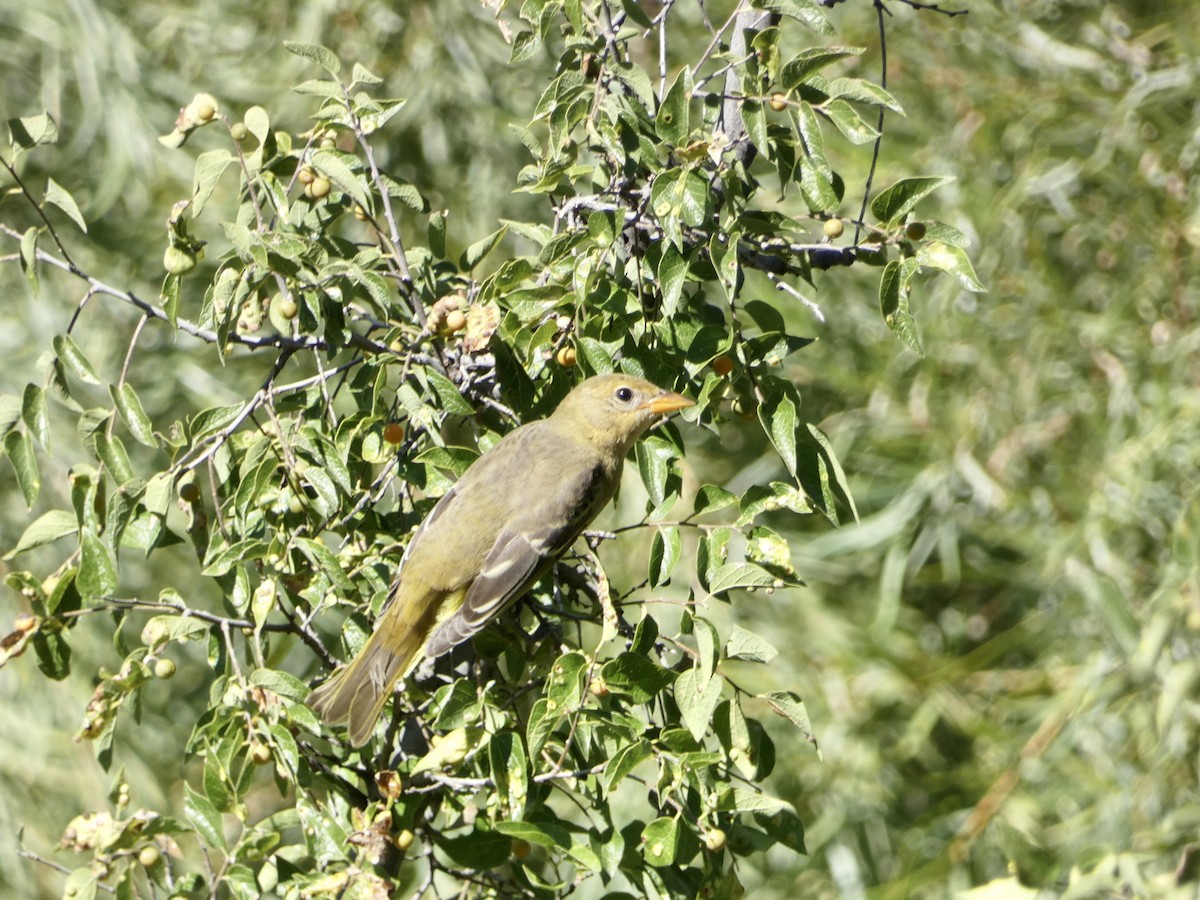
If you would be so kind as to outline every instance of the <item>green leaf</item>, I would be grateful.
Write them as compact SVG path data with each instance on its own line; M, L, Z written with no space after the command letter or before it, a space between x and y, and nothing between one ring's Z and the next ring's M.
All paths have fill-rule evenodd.
M496 823L496 832L514 839L520 839L550 850L568 848L571 844L569 832L565 828L547 822L537 823L526 821L501 821Z
M13 430L6 435L4 441L4 449L13 467L23 497L28 508L32 508L40 491L41 482L33 446L27 434L21 431Z
M507 224L484 238L470 245L461 256L459 263L461 269L468 271L472 269L482 261L487 255L491 253L504 237L508 229Z
M119 413L134 439L148 447L157 448L158 444L153 432L153 426L132 386L127 381L117 386L110 386L110 394Z
M756 565L743 563L728 563L719 567L712 576L708 588L714 595L737 589L773 587L776 580L775 576Z
M680 675L674 683L674 696L680 711L683 723L697 741L701 741L707 732L715 709L721 698L723 680L704 673L698 668L692 668Z
M780 71L779 82L784 91L793 91L807 80L810 75L822 68L842 59L862 55L864 48L839 47L805 49L786 63Z
M716 626L707 619L695 615L691 620L691 630L696 638L696 652L701 656L696 663L696 667L702 678L710 678L715 670L720 658L719 648L721 643L721 637L716 630Z
M461 394L458 389L450 379L435 370L425 369L425 375L441 402L442 408L446 412L452 415L473 416L476 411L471 405Z
M830 100L819 108L833 123L846 138L856 145L864 144L874 140L879 136L878 130L864 121L850 104L842 100Z
M871 202L871 213L888 227L902 222L921 200L942 186L954 180L953 176L927 176L902 179L879 193Z
M960 247L938 241L924 243L917 252L916 260L920 265L938 269L954 276L965 290L973 292L986 292L986 289L978 279L971 263L964 250Z
M694 508L693 515L700 515L717 511L734 505L738 503L738 499L736 495L720 487L704 483L699 489L694 500Z
M91 364L70 335L63 334L53 337L52 345L57 358L62 362L67 371L79 380L89 384L98 385L102 382Z
M510 819L518 820L523 816L528 788L528 763L520 736L511 732L504 732L493 736L488 745L489 764L503 814Z
M658 281L662 296L662 315L668 320L675 315L684 286L688 269L687 261L673 244L667 244L659 261L657 272Z
M12 147L27 150L39 145L47 145L56 143L58 136L58 128L53 118L48 113L44 112L35 116L16 118L7 121Z
M224 148L203 152L197 158L193 178L191 216L195 217L200 215L211 196L220 178L228 166L235 161L233 154Z
M726 657L734 659L739 659L762 663L769 663L779 652L767 640L752 632L739 626L735 626L726 644Z
M78 531L78 524L73 513L63 510L52 510L42 515L27 527L15 547L5 554L4 559L10 559L23 552L55 541Z
M87 231L87 225L72 195L51 178L48 178L44 196L44 201L60 208L85 234Z
M22 398L22 419L32 437L45 449L49 450L49 422L46 398L44 389L37 385L26 384Z
M655 508L661 507L667 498L667 485L672 465L677 456L676 449L670 443L655 435L651 435L636 445L635 454L641 478L647 490L650 501Z
M790 548L786 540L771 529L764 526L753 527L747 539L746 559L761 566L779 578L794 581L796 576L795 570L791 563Z
M746 788L738 787L731 787L722 792L719 801L718 808L724 811L763 813L768 815L784 811L794 812L793 806L782 800L763 793Z
M192 789L190 785L185 784L185 800L184 815L207 846L223 850L226 846L222 816L208 798Z
M499 831L492 831L484 828L482 819L477 822L474 832L449 838L435 834L434 841L455 862L470 869L484 871L500 866L511 856L512 846L512 839ZM515 823L499 823L506 825Z
M92 529L85 529L80 534L80 566L76 582L85 599L98 600L112 597L117 592L117 579L116 558L112 551Z
M835 31L817 0L752 0L753 7L770 11L796 19L818 33L834 35Z
M284 47L290 52L308 59L314 62L330 74L336 78L340 72L340 62L334 53L323 46L293 41L284 41Z
M310 688L302 681L289 673L278 670L263 668L259 668L250 674L248 681L249 685L263 688L291 701L299 702L306 698L310 692Z
M38 658L38 668L51 680L64 680L70 673L71 648L69 641L70 631L63 630L56 632L37 631L31 638Z
M609 759L605 766L602 779L606 791L611 793L625 776L629 774L641 763L653 755L650 743L644 739L640 739L634 743L625 745L616 751Z
M810 423L799 433L804 451L800 456L800 466L797 476L798 481L811 499L818 504L822 512L836 524L838 520L836 501L841 501L851 512L856 521L858 514L845 473L836 457L828 437L816 426Z
M610 691L628 696L638 703L647 703L674 679L674 674L637 653L627 651L605 664L601 669L602 678Z
M98 455L111 475L118 485L125 485L132 481L135 477L133 468L127 452L121 440L115 435L108 437L104 430L96 432L96 450Z
M678 528L670 526L655 529L652 540L649 561L649 579L652 587L657 587L667 582L681 554L681 540Z
M526 61L533 57L542 44L540 35L535 31L523 30L514 38L509 61L510 65Z
M551 711L548 700L543 697L534 702L530 709L526 732L526 740L531 758L538 759L547 738L560 718L557 710Z
M31 226L23 233L20 245L20 265L31 288L31 292L35 299L39 296L39 283L37 271L37 244L40 232L36 226Z
M888 328L906 345L923 356L915 321L909 312L909 285L918 268L917 260L911 258L887 262L882 272L879 289L880 309Z
M585 691L588 663L587 658L577 650L561 655L554 664L547 680L546 693L548 712L560 714L572 712L580 706Z
M830 97L879 106L889 109L903 116L905 113L898 101L887 91L874 83L859 78L837 78L831 80L825 90Z
M483 706L483 700L475 686L464 679L457 679L452 683L444 686L437 691L433 700L432 709L438 710L435 727L438 732L445 732L475 724L478 720Z
M72 870L64 883L62 896L71 900L95 900L97 893L100 876L100 872L93 866L84 866Z
M351 167L349 161L357 162L356 158L349 154L344 154L337 151L319 149L311 154L311 164L330 180L335 186L348 195L365 210L370 211L374 209L373 201L362 180Z
M735 525L742 527L755 521L761 513L784 509L803 515L811 514L814 510L805 493L793 484L773 480L769 485L754 485L747 489L740 499L740 513Z
M758 695L766 701L774 712L787 719L801 731L807 740L814 743L812 727L804 704L798 695L792 692L780 692L776 691Z
M684 67L676 77L663 99L655 117L655 129L660 139L673 146L682 146L686 141L690 130L689 115L689 103L693 88L693 80L690 68Z
M653 866L660 867L671 866L675 861L679 841L678 822L675 818L661 817L649 823L642 832L642 852L647 863Z
M764 397L757 410L759 419L768 437L791 474L795 477L797 470L796 433L798 422L799 398L793 386L779 378L763 379Z

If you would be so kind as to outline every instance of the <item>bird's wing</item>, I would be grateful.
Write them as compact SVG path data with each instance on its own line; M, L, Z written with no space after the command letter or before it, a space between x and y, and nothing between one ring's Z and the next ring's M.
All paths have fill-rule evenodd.
M545 504L531 504L538 509L538 519L528 516L520 516L501 532L468 591L461 608L438 628L425 651L429 658L436 658L475 634L510 603L519 598L575 540L611 497L615 481L601 466L580 471L578 475L556 486Z

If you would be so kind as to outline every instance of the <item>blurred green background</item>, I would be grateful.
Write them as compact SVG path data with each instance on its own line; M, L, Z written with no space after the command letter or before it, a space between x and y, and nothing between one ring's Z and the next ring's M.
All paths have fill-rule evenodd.
M781 727L773 791L795 803L809 828L807 858L773 849L741 874L756 897L941 897L1013 875L1046 897L1075 892L1166 896L1185 847L1200 840L1198 653L1200 642L1200 265L1200 19L1191 0L1157 3L960 0L971 15L952 19L888 2L889 85L909 116L889 116L877 186L914 173L958 177L917 211L965 230L986 295L960 293L946 277L918 279L913 304L926 356L903 349L879 318L874 269L817 275L824 324L801 309L791 319L819 342L796 356L787 374L802 387L808 419L822 423L852 480L863 521L836 530L816 518L772 523L789 534L805 590L742 597L731 613L785 648L764 676L806 698L824 760ZM281 40L317 41L377 72L408 105L391 127L384 164L418 186L436 208L451 209L451 239L463 245L493 229L498 218L545 215L534 199L510 191L526 153L507 124L526 120L552 63L543 57L513 68L490 11L475 4L203 1L193 4L0 0L0 113L5 119L50 109L64 132L59 148L32 159L25 173L36 186L50 173L79 199L91 229L86 241L64 226L72 251L101 279L147 293L157 292L167 211L187 190L204 134L179 152L156 143L194 92L208 90L233 114L256 102L292 131L304 130L307 101L287 89L309 73ZM58 896L61 875L16 857L19 829L26 846L47 854L72 815L105 806L111 778L72 737L91 691L88 671L120 659L95 631L79 628L77 675L48 684L27 656L0 670L0 896ZM135 805L179 809L182 746L207 687L201 660L148 695L142 728L117 734ZM15 265L1 266L0 392L19 393L80 298L76 286L47 276L35 301ZM163 405L217 392L237 379L185 345L161 347ZM119 365L135 316L112 304L88 310L87 352L99 366ZM725 449L700 440L688 463L698 478L715 481L755 468L754 449L730 426ZM868 47L861 74L878 74L876 16L866 0L849 0L830 11L842 43ZM6 463L0 466L0 547L12 546L29 520ZM831 156L849 182L845 215L855 215L869 156L845 145ZM4 588L0 631L23 609L20 597ZM29 224L15 197L3 197L0 219ZM66 474L45 464L45 491L62 495ZM684 61L703 46L671 48Z

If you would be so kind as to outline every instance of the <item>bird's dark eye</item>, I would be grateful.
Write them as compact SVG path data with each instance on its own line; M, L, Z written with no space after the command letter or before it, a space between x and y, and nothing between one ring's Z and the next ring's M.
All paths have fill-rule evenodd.
M617 389L614 394L615 398L622 403L627 403L632 400L634 393L631 388L623 386Z

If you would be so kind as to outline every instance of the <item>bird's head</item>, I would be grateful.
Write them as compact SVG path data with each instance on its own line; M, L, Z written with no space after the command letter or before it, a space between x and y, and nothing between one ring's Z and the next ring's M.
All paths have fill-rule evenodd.
M617 449L623 456L637 439L660 417L692 405L691 401L679 394L659 387L643 379L623 374L612 374L591 377L577 385L555 410L554 418L568 423L571 427L591 432L597 441Z

